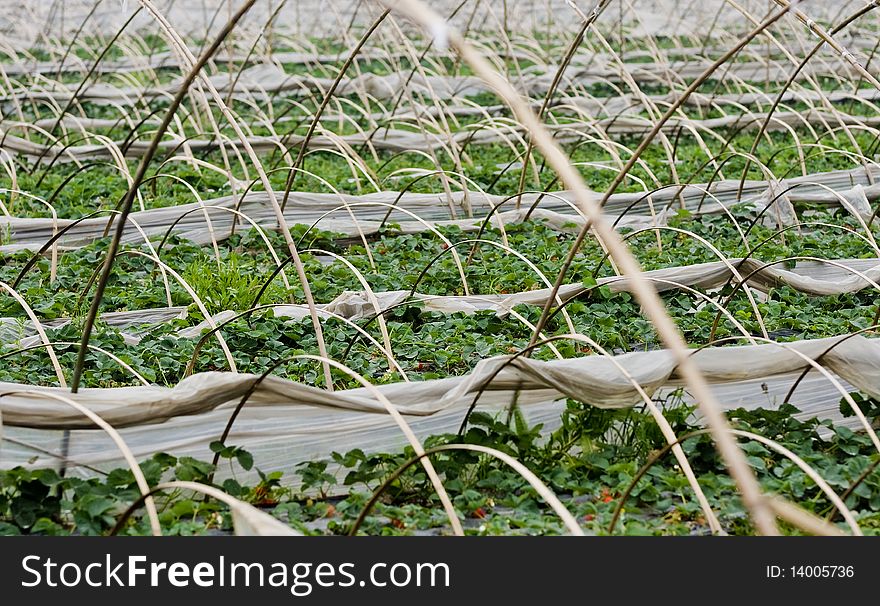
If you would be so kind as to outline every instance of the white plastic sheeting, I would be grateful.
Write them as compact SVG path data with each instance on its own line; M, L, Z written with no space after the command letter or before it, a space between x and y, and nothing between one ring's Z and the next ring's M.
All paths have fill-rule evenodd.
M643 273L660 293L684 287L712 290L729 282L736 285L743 278L750 288L765 293L778 286L787 286L807 294L823 296L855 292L870 288L877 289L880 282L880 258L799 262L792 270L779 264L771 265L752 259L736 259L652 270ZM417 303L430 312L471 314L480 311L490 310L505 316L518 305L544 305L552 292L550 287L511 294L451 295L430 295L404 290L375 292L371 295L361 291L346 291L330 302L315 305L318 310L353 320L374 316L377 310L386 311L405 303ZM185 307L170 307L107 313L100 316L103 321L124 331L130 327L153 325L186 315ZM6 346L11 349L35 346L41 342L31 322L16 318L0 318L0 348ZM308 318L309 310L305 304L285 304L271 307L275 316L296 319ZM600 277L596 282L614 292L630 291L629 279L619 276ZM563 302L588 291L589 287L582 284L564 284L556 294ZM195 338L212 325L207 321L179 332L180 337ZM212 321L218 325L237 314L234 309L213 315ZM65 326L70 320L62 318L41 323L44 328ZM139 333L122 332L126 343L138 343Z
M342 135L313 135L308 142L308 149L337 150L341 147L358 148L366 145L377 150L400 152L415 150L440 150L448 147L451 140L459 146L505 142L527 134L524 128L508 126L501 127L461 129L449 135L438 132L422 132L392 128L386 128ZM49 162L57 156L59 162L80 161L103 158L112 159L122 148L127 159L144 156L152 143L147 140L136 140L124 145L122 141L115 141L112 147L100 144L70 145L47 145L13 134L18 128L0 129L4 151ZM583 140L588 127L601 129L610 136L633 135L644 135L652 129L653 123L650 119L636 115L623 115L546 126L558 142L574 142ZM817 126L835 122L852 127L869 128L880 126L880 117L852 116L838 111L833 113L815 110L801 112L774 112L765 131L786 130L806 124ZM664 132L671 134L683 128L696 131L739 128L744 131L752 131L760 129L769 114L758 112L745 115L732 115L708 119L678 118L670 119L663 127ZM283 140L284 147L300 147L306 138L302 134L288 134L283 136L250 136L247 141L256 152L263 153L277 151ZM186 140L186 146L193 152L207 151L216 148L216 143L210 139L193 138ZM159 152L167 153L180 149L184 139L177 137L169 137L159 143ZM245 146L238 140L230 140L226 146L242 151ZM65 100L53 100L61 104Z
M42 393L64 395L88 407L119 430L129 446L140 459L157 452L210 458L209 443L218 439L237 404L258 378L253 375L213 372L192 375L174 387L133 387L82 390L75 395L64 389L0 383L0 403L5 437L0 456L0 466L58 464L44 452L60 453L62 429L71 429L68 456L73 463L112 467L122 463L109 438L71 407ZM597 355L562 360L540 361L518 357L505 366L509 356L482 360L469 375L429 381L383 385L376 387L405 416L419 436L455 431L479 390L486 388L479 405L493 409L509 406L518 390L518 403L532 421L555 423L565 396L599 407L617 408L635 405L641 401L631 381L637 382L649 395L682 386L673 357L664 350L617 355L612 359ZM259 469L292 472L297 463L356 448L377 452L403 445L405 441L382 403L364 388L332 392L270 376L255 388L227 441L252 451ZM796 377L815 359L847 387L880 398L880 341L858 336L769 344L695 349L694 359L726 408L778 405ZM828 380L813 372L814 377L801 386L792 400L805 414L838 417L840 394Z
M519 210L515 210L516 197L477 192L423 193L383 191L361 195L313 192L293 192L283 213L290 224L304 224L354 237L375 234L383 224L396 223L404 234L427 231L426 221L435 227L456 226L467 231L477 230L491 211L497 207L490 220L493 227L530 218L545 220L550 227L560 230L578 231L586 220L577 212L571 192L522 193ZM723 180L712 183L671 186L649 193L615 193L604 206L606 217L619 228L636 229L665 224L669 212L683 207L695 213L719 213L739 200L747 201L760 211L783 191L788 202L839 206L865 221L871 220L880 188L874 181L880 173L875 167L819 173L775 181L746 181L738 199L739 181ZM125 243L143 242L141 231L149 237L171 232L201 244L227 238L235 222L238 232L252 228L250 222L230 211L236 210L258 225L269 229L277 225L276 214L265 191L249 191L246 196L239 195L135 212L130 215L123 237ZM0 246L0 253L24 249L38 249L57 233L76 222L70 219L0 216L0 227L9 243ZM56 242L60 249L81 246L103 236L116 215L80 219ZM462 218L469 209L474 218ZM450 207L457 215L450 219ZM775 214L772 209L765 214L771 217Z

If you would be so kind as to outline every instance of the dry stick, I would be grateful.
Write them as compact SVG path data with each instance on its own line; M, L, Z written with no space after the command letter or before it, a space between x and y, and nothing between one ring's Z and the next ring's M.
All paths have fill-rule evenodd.
M553 341L565 339L587 344L610 362L633 387L641 398L660 429L664 437L671 446L686 478L690 484L705 515L709 526L713 533L723 533L720 524L703 492L684 452L678 445L674 431L659 409L640 385L624 367L602 347L591 338L576 333L566 335L555 335L538 342L535 347L528 348L521 350L498 366L480 386L461 424L458 434L462 434L469 417L473 412L479 399L486 390L503 369L512 364L519 357L527 357L531 350L539 346L548 345Z
M845 502L848 497L875 471L880 463L880 458L876 458L865 470L840 496L841 500ZM839 512L834 506L825 518L827 522L832 522Z
M592 200L582 177L531 110L529 104L465 41L436 14L418 0L399 0L393 6L421 24L439 41L448 41L479 76L485 80L510 106L516 116L531 133L539 149L564 182L573 192L588 221L571 250L575 251L591 227L610 250L622 273L631 279L633 292L664 342L679 363L679 367L713 433L718 450L740 490L744 503L752 515L757 531L768 536L778 534L774 513L765 502L755 475L735 441L729 434L726 420L708 384L689 355L687 346L653 286L642 275L638 263L616 232L607 225L601 213L601 205ZM783 10L775 14L751 31L692 83L679 99L655 125L614 180L603 198L603 203L610 197L636 163L639 157L681 104L721 65L763 31L787 13ZM574 257L573 252L568 257L541 316L546 317Z
M110 436L128 464L139 490L144 497L152 532L157 536L161 536L161 527L153 499L149 497L150 491L149 485L134 455L117 430L100 416L82 404L67 397L30 388L10 391L0 394L0 397L14 395L22 396L37 395L55 400L68 405L80 412ZM67 453L63 453L62 457L66 469Z
M799 457L787 449L777 443L752 433L730 429L731 435L737 435L757 440L788 458L804 471L820 488L832 502L834 508L842 513L853 531L853 535L861 535L861 531L852 513L845 505L842 498L837 496L820 476ZM638 483L653 466L658 461L676 445L680 444L689 439L710 433L711 429L699 429L681 436L673 443L666 445L651 456L637 472L620 497L613 513L608 529L608 534L613 534L626 502ZM787 511L797 510L803 513L807 512L783 500L789 508ZM795 517L787 517L788 522L795 523L801 519ZM815 524L807 524L804 529L809 530L814 529Z
M71 392L76 393L79 388L92 329L96 320L107 283L110 277L124 231L126 222L139 187L166 131L173 119L177 109L183 101L189 89L201 70L239 21L257 0L246 0L242 7L225 26L213 43L196 63L185 78L171 103L161 124L154 135L149 148L140 163L132 183L125 196L115 232L107 251L101 277L97 284L95 294L89 311L85 319L80 347L71 383Z
M218 440L224 447L235 422L246 404L256 391L279 366L286 364L296 359L296 355L287 357L283 356L271 365L251 383L231 413L224 428ZM334 318L347 324L366 337L374 345L388 356L393 365L389 367L389 373L395 368L408 383L410 381L397 362L393 360L393 355L390 350L386 350L383 346L359 326L350 320L332 312L321 310L321 313L330 318ZM240 318L249 316L256 311L282 306L285 304L270 304L255 307L235 315L207 333L209 335L223 327ZM204 336L196 345L193 355L188 365L184 376L189 376L205 340ZM221 451L217 450L211 463L216 470L219 460ZM209 481L213 481L214 473L208 476Z
M517 460L502 452L488 447L472 444L450 444L428 449L414 456L391 473L376 490L364 507L349 531L349 536L355 536L358 530L382 494L408 469L420 461L425 460L431 455L443 452L460 450L477 452L490 455L501 460L518 472L547 503L561 519L572 535L583 537L584 533L573 516L546 485L526 467Z
M371 27L365 32L340 69L335 80L324 96L321 104L314 116L309 128L300 146L297 157L288 176L280 209L284 210L289 198L298 168L303 161L309 143L320 121L322 115L334 94L345 73L369 38L390 12L390 9L386 9L373 23Z
M417 72L417 66L423 61L430 51L433 45L433 41L429 41L418 58L417 64L412 67L407 77L401 86L401 92L397 96L390 109L386 113L386 118L387 122L385 130L386 137L389 131L394 116L413 78ZM366 139L364 145L369 144L381 128L381 124L377 124ZM468 0L463 0L451 13L449 17L450 19L455 17L462 7L466 4Z
M288 0L282 0L277 8L272 11L269 18L264 27L256 37L252 46L242 62L242 67L237 72L234 79L230 84L226 102L230 106L233 102L233 94L236 87L241 76L248 64L261 38L266 34L268 47L271 54L271 43L270 36L272 24L277 17L281 10L286 4Z
M90 11L82 21L73 36L63 55L56 71L55 78L56 80L60 80L62 76L62 70L67 59L71 53L76 42L85 27L86 23L90 20L103 0L97 0L92 7Z
M814 469L800 457L780 443L749 431L731 429L730 431L733 435L755 441L789 459L807 475L813 481L844 517L855 536L862 536L862 532L852 512L848 509L843 501ZM788 511L804 511L790 502L779 499L783 504L789 508ZM799 517L786 518L790 523L796 523Z
M41 341L45 345L60 385L63 388L67 386L62 369L53 348L51 346L50 341L34 311L26 301L15 289L4 282L0 280L0 292L4 291L14 298L19 304L28 316L39 336Z
M231 111L226 105L219 93L208 78L201 76L202 80L226 119L236 134L248 156L257 171L272 205L279 228L291 254L309 311L318 344L318 349L322 359L327 357L327 348L321 324L316 311L312 292L304 266L297 251L281 206L278 202L271 184L249 140L236 121ZM139 0L150 12L155 19L160 22L172 41L179 47L181 53L187 61L195 64L196 60L164 17L153 6L150 0ZM323 368L325 385L328 391L333 391L332 376L329 364L324 363ZM213 114L208 112L214 127ZM247 7L253 6L253 2L248 2ZM221 152L225 149L221 145Z
M874 323L872 325L853 332L845 336L831 345L816 357L814 359L817 363L821 363L822 359L838 346L843 343L852 338L861 335L862 333L875 331L880 328L880 324ZM786 404L790 403L796 389L813 368L812 366L807 366L797 378L789 389L782 403Z
M195 83L195 88L198 93L194 99L194 110L190 115L197 130L201 130L201 121L195 109L199 102L204 106L204 111L209 123L217 138L219 149L234 198L236 190L236 180L234 179L226 147L223 143L223 136L209 104L207 96L203 90L203 84L211 92L229 121L234 130L238 133L237 125L229 116L222 100L210 80L202 76L199 82ZM196 56L192 54L182 39L152 4L150 0L139 0L142 7L146 8L155 21L159 24L159 30L165 33L170 51L175 54L183 72L187 63L192 64L196 63ZM185 138L182 144L188 158L192 163L194 168L200 173L199 167L195 162ZM175 116L182 135L184 129ZM243 145L247 148L247 141L242 141ZM243 170L247 171L242 161Z
M392 18L391 23L397 33L402 39L410 58L419 74L422 78L430 96L438 110L440 127L449 145L447 152L451 158L459 174L464 172L461 161L461 157L464 152L464 146L459 147L450 128L442 102L436 95L412 45L408 41L396 22ZM463 177L461 183L463 195L462 204L467 215L472 217L472 210L468 194L468 187ZM440 181L449 200L452 219L456 216L452 205L449 181L445 172L441 172ZM429 142L431 138L426 131L423 119L420 112L415 111L414 117L420 131L425 138L425 144ZM433 161L438 169L442 169L433 144L428 149ZM413 110L417 107L411 91L408 87L403 90ZM435 139L440 142L439 134Z
M875 290L880 290L876 282L872 280L862 272L831 260L809 256L793 256L764 263L750 272L745 277L739 276L739 280L735 283L734 287L730 293L726 298L722 306L725 307L731 304L736 293L741 289L748 290L747 284L752 277L775 265L796 261L807 261L823 263L837 267L857 276L875 288ZM720 315L716 315L710 333L710 340L714 339L720 319ZM725 286L729 285L733 282L734 276L732 273Z
M208 497L212 497L228 506L232 514L233 527L237 536L301 536L298 532L276 518L250 504L237 499L215 487L201 483L188 481L170 481L158 484L136 500L118 517L116 523L106 536L114 536L119 533L131 517L145 502L149 498L161 491L182 489L201 493ZM253 530L254 532L239 533L239 522L243 522L246 530Z
M754 156L761 138L763 137L769 125L776 110L782 101L783 97L796 80L798 76L808 63L825 45L825 41L823 40L814 46L792 73L777 95L764 120L752 144L749 155ZM875 0L850 16L831 30L831 34L837 33L865 14L880 6L880 1ZM751 165L751 159L746 155L746 163L740 181L737 197L741 197L747 175Z
M119 37L140 12L143 7L139 7L129 18L117 32L115 36L109 41L100 55L94 62L89 71L80 83L78 87L69 99L66 105L58 115L57 119L52 128L48 132L52 136L58 128L67 112L71 109L76 102L79 95L85 87L97 68L111 49Z
M2 436L2 414L0 414L0 443L4 440L9 443L17 445L30 451L33 451L61 461L64 465L78 466L87 469L92 472L97 476L109 476L108 472L82 462L78 462L70 459L65 459L59 454L33 444L13 438Z
M140 382L142 386L150 387L150 383L145 378L126 362L111 352L95 345L89 345L90 348L105 355L118 364L125 370L130 373ZM77 346L78 343L70 341L55 341L45 344L42 343L21 348L11 351L6 351L0 355L0 359L4 359L16 355L49 347L60 346ZM2 422L0 422L0 428L2 428Z
M857 61L854 55L841 45L827 32L818 24L796 7L799 1L797 0L793 3L788 0L774 0L775 3L788 10L826 44L832 48L840 57L848 63L865 79L880 90L880 82ZM869 10L880 6L880 0L874 0L864 8Z
M855 149L861 153L861 149L855 137L845 121L841 119L840 113L833 105L822 91L821 85L813 76L806 74L805 79L813 88L819 96L819 101L828 109L835 120L839 123L850 143ZM774 42L788 59L794 64L797 64L794 55L772 37L768 34L768 39ZM740 11L755 23L757 22L745 11ZM846 23L836 27L835 30L841 29L847 25ZM868 167L865 161L861 160L867 172ZM838 81L842 83L844 78L838 76ZM829 130L831 125L822 124ZM856 62L856 66L863 72L861 68ZM824 42L820 42L820 46L824 44ZM786 2L786 8L789 8ZM732 3L732 0L727 0Z
M563 74L583 40L587 30L598 18L611 0L602 0L594 9L587 20L583 20L583 24L577 35L572 41L562 62L559 66L538 113L538 118L542 120L550 105L558 87L562 80ZM534 144L533 139L530 137L523 157L519 183L517 191L522 193L525 188L526 175ZM521 193L516 202L516 209L521 206Z
M679 97L675 103L671 104L667 111L646 136L613 181L599 203L600 208L604 206L638 161L641 155L685 101L720 67L768 27L784 16L785 11L781 11L765 21L740 40L736 46L725 53L700 75ZM575 256L591 227L591 222L587 222L579 233L571 247L553 288L558 289L562 284ZM543 330L552 305L552 297L547 302L536 326L539 330ZM578 173L578 179L583 182ZM531 341L535 340L534 333Z
M361 375L343 364L324 357L324 361L354 379L377 400L382 404L398 426L417 455L423 455L425 450L409 425L391 401L374 385ZM424 459L422 463L426 473L438 496L448 517L455 535L464 536L464 531L455 509L441 480L430 460ZM311 360L320 361L322 357L304 354L292 356L291 360Z
M774 497L770 497L768 500L771 507L779 518L816 536L846 536L841 530L827 521L804 509L793 505L785 500Z

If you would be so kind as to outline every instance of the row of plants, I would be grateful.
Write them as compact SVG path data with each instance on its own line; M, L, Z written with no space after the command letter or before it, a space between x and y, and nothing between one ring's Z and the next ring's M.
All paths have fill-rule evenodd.
M461 273L448 241L458 255L470 292L477 294L506 294L542 288L557 275L575 238L575 224L560 232L537 220L506 224L503 232L476 219L472 224L482 230L464 231L455 226L402 235L391 221L379 234L368 239L369 253L362 240L298 224L292 230L318 302L328 302L345 291L364 289L349 263L376 292L412 289L429 295L464 295ZM644 270L650 270L719 261L718 253L729 259L748 257L767 263L798 257L837 259L876 259L877 253L869 238L879 236L877 220L868 229L844 208L803 208L803 226L785 229L755 220L755 210L746 204L731 208L731 214L696 215L680 209L669 219L669 229L639 231L623 230ZM279 277L270 280L278 267L259 232L239 228L234 235L218 243L217 251L174 236L152 238L152 246L159 258L187 281L212 312L247 309L256 302L255 290L267 286L259 302L280 303L303 299L290 266L291 292L286 292ZM90 244L58 254L57 280L67 286L62 292L52 288L50 255L35 257L33 250L5 253L0 279L15 285L43 319L77 316L85 288L102 258L108 240L100 239ZM165 305L165 293L153 259L122 253L117 260L119 268L109 286L105 311L159 307ZM613 275L615 271L597 240L587 237L576 253L568 281L575 283ZM279 233L267 229L267 239L280 258L285 259L287 246ZM178 305L192 303L184 289L170 279L173 302ZM13 300L4 300L0 307L3 315L24 316ZM148 251L144 244L125 246L123 250ZM796 261L782 263L782 267L792 267ZM332 255L344 257L348 265Z
M433 312L412 299L385 312L393 355L410 378L436 378L467 373L483 357L513 353L527 344L532 331L521 319L488 310L471 315ZM270 281L274 268L263 243L252 231L222 243L219 263L210 248L174 238L159 252L162 260L181 274L211 314L302 301L301 291L291 270L291 290L286 290L279 276ZM361 244L342 245L332 234L298 227L293 232L298 239L305 237L310 249L333 251L361 271L374 291L412 290L433 295L462 295L463 287L457 266L445 245L430 233L403 235L391 228L370 244L374 268ZM575 260L568 281L592 287L565 307L575 328L612 352L658 348L658 339L631 295L596 286L596 277L614 274L599 245L588 240ZM173 386L182 376L200 337L182 337L177 333L205 319L184 288L169 277L173 304L187 307L186 317L162 323L114 328L99 321L92 343L119 356L150 381ZM756 303L769 334L778 340L817 338L849 333L876 325L876 294L869 288L856 293L815 297L781 285ZM311 322L276 316L272 309L261 309L224 325L222 333L232 349L239 371L261 373L274 368L276 373L297 381L313 381L316 364L302 360L285 361L296 354L318 351ZM17 284L18 291L42 320L71 321L45 327L49 340L60 343L78 342L81 322L90 300L87 288L102 259L103 241L61 255L56 280L67 287L59 290L50 283L50 261L42 258ZM443 231L459 252L472 294L505 294L544 288L546 283L522 259L493 244L477 246L469 263L473 235L452 227ZM143 256L121 255L104 297L103 312L161 308L167 304L164 286L154 262ZM15 342L30 333L26 312L11 296L0 299L4 347L0 379L54 384L56 377L44 350L32 347L19 352ZM771 240L753 254L764 261L800 256L841 258L876 257L869 246L859 237L841 237L827 229ZM388 382L402 378L390 370L381 351L340 320L324 318L329 353L376 382ZM672 290L662 295L668 308L692 346L740 333L723 315L713 331L718 308L687 292ZM512 250L528 251L527 258L551 281L556 275L574 236L559 233L536 221L506 227L506 240ZM663 232L659 247L654 233L638 234L635 247L646 270L716 260L712 252L693 238L678 232ZM315 253L302 255L316 301L327 303L346 291L362 291L362 284L348 266ZM746 255L739 234L725 215L678 218L731 257ZM98 386L132 384L137 379L97 349L89 353L84 384ZM761 328L746 293L731 284L710 295L754 335ZM228 365L216 340L208 339L196 358L195 370L226 369ZM0 280L13 284L32 254L21 251L0 269ZM56 345L62 367L69 369L76 357L76 345ZM859 228L842 210L825 210L822 218ZM532 326L539 320L540 307L521 305L515 309ZM564 356L587 354L590 349L564 342L557 347ZM547 327L547 333L568 332L567 322L558 314ZM379 339L373 314L354 322ZM482 235L489 242L501 243L502 233L491 228ZM766 239L774 230L758 225L751 236ZM126 342L123 333L140 335L140 343ZM285 250L278 234L271 235L278 250ZM550 349L541 349L538 357L553 357ZM343 384L354 383L339 372Z

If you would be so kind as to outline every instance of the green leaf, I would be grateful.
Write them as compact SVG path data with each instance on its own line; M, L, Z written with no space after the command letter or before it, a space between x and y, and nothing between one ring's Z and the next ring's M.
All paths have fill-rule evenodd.
M251 453L245 450L239 450L236 454L236 458L239 463L244 470L250 470L253 466L254 462L253 457Z

